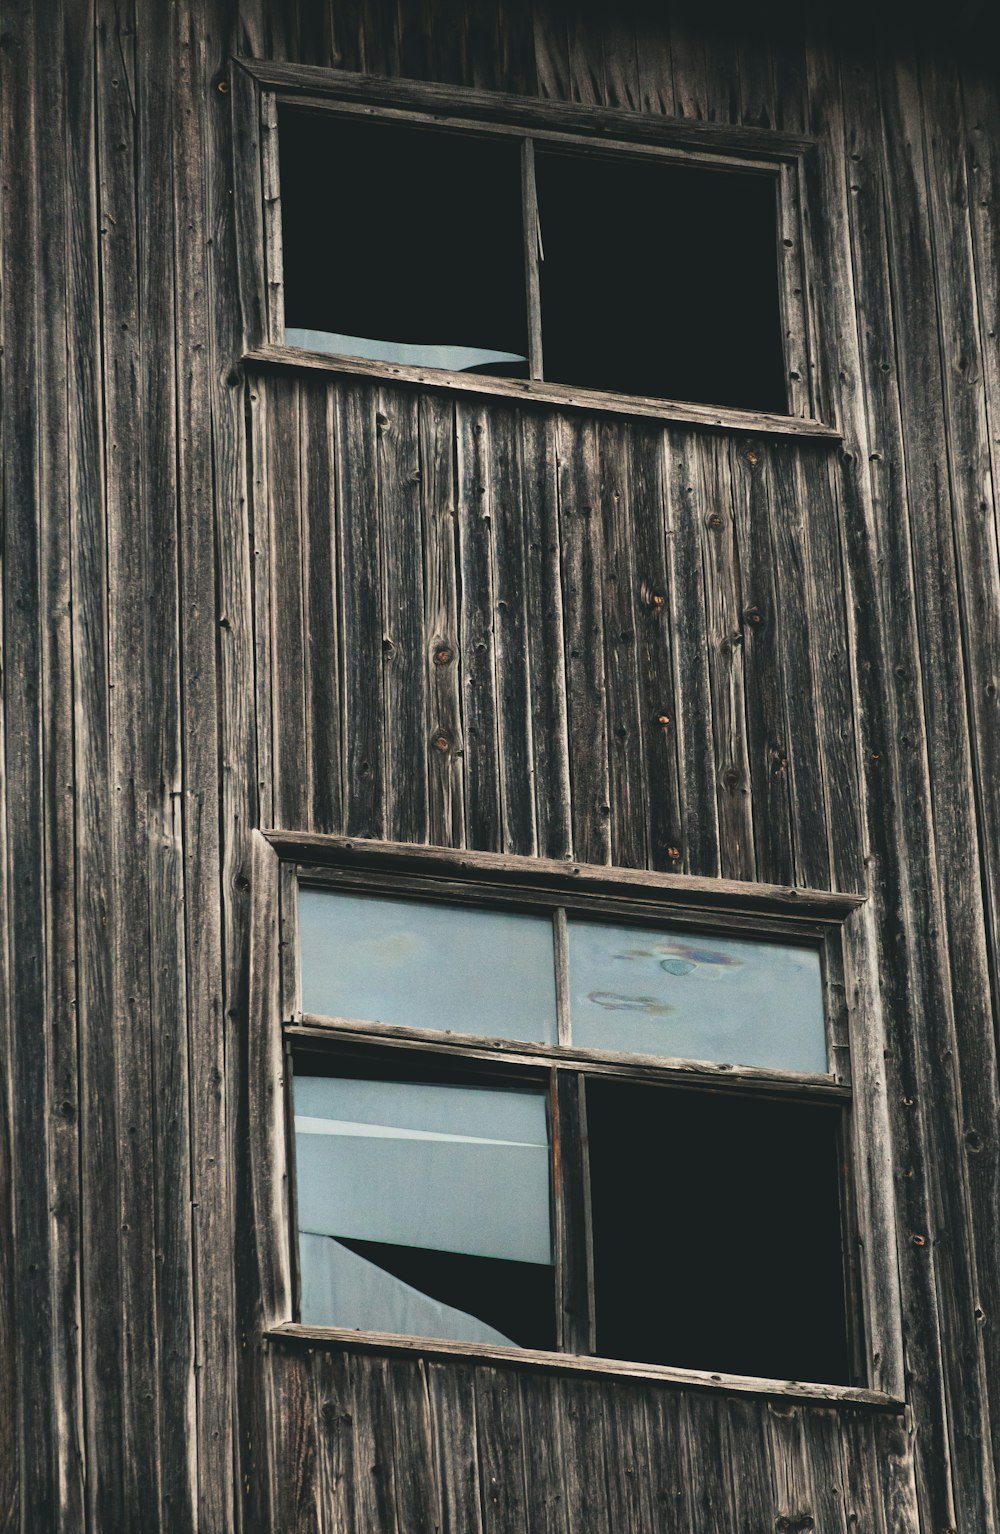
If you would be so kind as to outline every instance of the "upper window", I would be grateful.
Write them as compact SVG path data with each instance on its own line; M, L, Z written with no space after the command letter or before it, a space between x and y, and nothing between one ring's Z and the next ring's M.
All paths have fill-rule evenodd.
M282 898L288 976L285 985L294 1161L297 1322L341 1331L433 1339L837 1385L859 1383L857 1321L852 1320L850 1190L842 1171L851 1098L848 1065L826 1002L839 966L834 930L813 924L658 912L655 899L600 899L475 882L311 868L289 875Z
M285 343L338 356L552 382L579 388L780 413L789 409L779 293L778 180L775 167L751 169L567 143L518 134L449 129L284 107L278 115Z
M808 219L802 202L813 139L779 131L604 109L245 59L233 69L238 269L245 357L259 365L298 366L562 406L835 439L839 431L819 419Z

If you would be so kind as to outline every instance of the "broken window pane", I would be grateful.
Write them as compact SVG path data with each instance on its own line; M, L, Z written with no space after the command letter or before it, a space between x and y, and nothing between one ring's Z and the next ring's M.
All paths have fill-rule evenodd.
M570 1009L572 1042L578 1046L641 1053L653 1056L822 1073L828 1070L820 960L816 950L800 946L572 920L569 927Z
M818 1383L849 1383L837 1146L839 1110L826 1106L591 1080L586 1087L598 1353L611 1358Z
M287 343L309 349L404 364L527 377L527 333L521 215L520 144L515 141L283 108L279 125L284 300Z
M543 259L540 264L542 340L545 378L566 384L654 397L787 412L778 285L776 181L773 176L681 165L658 158L633 158L551 149L538 143L534 154Z
M547 1097L543 1089L464 1086L409 1080L382 1080L296 1074L294 1088L302 1322L375 1331L547 1348L554 1345L554 1278L551 1227Z
M299 894L300 973L303 1011L327 1016L536 1042L556 1041L556 1001L551 918L520 913L302 888Z

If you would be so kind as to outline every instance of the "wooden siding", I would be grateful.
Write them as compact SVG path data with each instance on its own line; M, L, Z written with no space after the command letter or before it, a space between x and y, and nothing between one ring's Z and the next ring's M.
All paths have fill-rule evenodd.
M1000 894L1000 569L995 472L1000 422L1000 98L975 65L901 24L889 52L779 29L702 26L680 7L443 0L116 0L0 0L0 445L3 453L0 882L0 1360L0 1530L542 1531L997 1531L1000 1446L1000 1170L995 1012ZM271 1237L247 1174L254 1040L247 1041L252 828L275 824L870 892L851 963L865 1011L885 1021L864 1068L884 1077L891 1113L909 1409L905 1418L344 1352L259 1338L256 1247ZM233 52L819 136L806 209L819 259L806 300L818 346L820 412L844 429L843 448L455 399L358 382L244 371L240 363L227 61Z

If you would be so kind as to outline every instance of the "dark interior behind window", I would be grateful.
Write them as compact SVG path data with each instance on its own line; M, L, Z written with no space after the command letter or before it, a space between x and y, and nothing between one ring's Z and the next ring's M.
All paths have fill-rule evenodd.
M838 1178L838 1110L827 1106L591 1080L587 1087L587 1120L592 1197L597 1353L609 1357L751 1375L836 1383L849 1382Z
M775 180L770 175L716 171L657 160L552 151L536 146L536 182L544 259L539 266L545 378L596 389L781 412L787 409L779 315Z
M396 362L527 377L527 338L519 142L287 109L280 114L279 137L285 322L290 344Z

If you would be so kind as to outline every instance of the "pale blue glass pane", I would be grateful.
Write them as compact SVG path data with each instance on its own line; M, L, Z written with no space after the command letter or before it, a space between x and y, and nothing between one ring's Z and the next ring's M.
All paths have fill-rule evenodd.
M299 892L299 937L302 1004L304 1012L395 1025L548 1043L556 1041L556 1007L551 918L305 888Z
M492 364L525 363L527 358L515 353L459 345L398 342L334 333L320 330L289 327L285 333L286 343L291 346L334 355L358 357L413 366L421 366L458 371L470 369L482 369Z
M569 931L571 1040L578 1046L639 1053L668 1058L814 1072L828 1070L819 952L786 944L571 921Z
M294 1088L299 1229L312 1233L544 1264L552 1261L549 1207L549 1154L546 1095L542 1091L494 1089L297 1076Z
M471 1341L511 1343L512 1338L475 1312L483 1297L467 1290L469 1308L420 1289L370 1254L411 1249L497 1260L502 1271L552 1271L550 1159L546 1095L543 1090L458 1087L419 1083L347 1080L299 1075L294 1086L296 1165L301 1297L300 1314L304 1322Z

